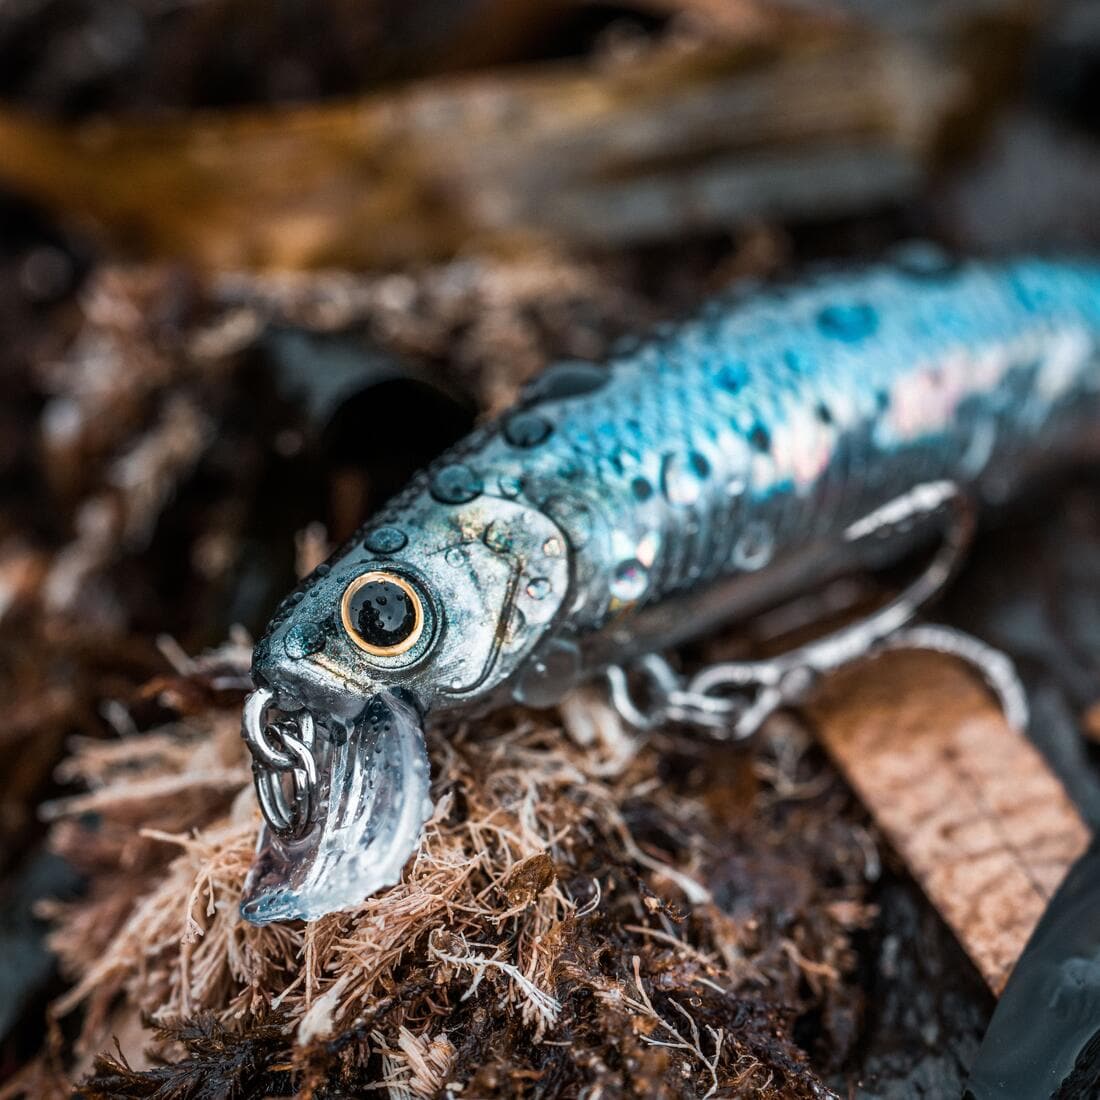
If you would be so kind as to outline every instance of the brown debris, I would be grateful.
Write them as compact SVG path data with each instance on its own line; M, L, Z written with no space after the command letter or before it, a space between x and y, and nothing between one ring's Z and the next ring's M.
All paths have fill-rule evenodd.
M548 852L542 852L526 858L512 868L502 885L510 906L523 907L529 904L555 881L556 873L552 859Z
M160 1085L199 1098L204 1060L222 1050L228 1072L252 1088L322 1095L325 1088L383 1088L393 1097L433 1095L443 1081L465 1081L466 1094L523 1093L534 1081L566 1093L596 1081L646 1095L830 1096L789 1034L794 1016L829 1003L832 1015L852 1012L850 933L863 925L861 839L834 811L839 792L759 807L769 828L749 830L731 842L756 864L749 876L731 870L727 829L707 823L708 769L669 774L669 756L635 740L596 696L578 696L565 711L565 728L512 715L432 740L435 813L402 883L347 912L313 922L255 928L239 922L237 906L259 819L236 726L239 703L227 701L154 732L108 744L84 741L66 766L90 791L55 806L54 845L94 877L88 899L50 909L58 926L51 942L76 984L53 1008L58 1017L84 1006L83 1047L91 1052L138 1011L160 1027L149 1050L166 1064L141 1069L140 1050L99 1057L82 1095L150 1095ZM221 675L245 654L234 646L197 662L192 679ZM784 771L795 766L799 751L775 742ZM807 867L831 865L831 888Z
M970 106L975 92L955 51L923 49L910 40L877 36L847 24L775 17L705 39L670 36L601 65L587 61L519 72L445 78L351 103L151 122L111 120L73 128L0 111L0 180L135 252L186 259L206 269L379 266L437 259L473 249L513 255L539 242L561 246L610 246L669 239L777 216L834 215L908 197L924 178L943 127Z
M951 661L923 655L881 657L871 668L835 677L811 709L822 741L995 993L999 993L1046 905L1071 864L1087 848L1089 833L1058 780L1023 734L1010 728L973 676Z

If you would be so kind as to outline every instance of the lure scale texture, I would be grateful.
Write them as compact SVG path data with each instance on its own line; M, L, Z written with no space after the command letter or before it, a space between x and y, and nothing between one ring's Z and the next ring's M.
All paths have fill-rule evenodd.
M417 827L400 836L350 803L377 779L370 760L379 753L361 721L369 700L399 697L422 715L484 710L509 699L544 706L611 664L694 636L718 622L810 585L848 526L923 482L954 481L978 501L1000 502L1045 468L1100 453L1100 266L1028 260L1000 265L952 262L934 250L917 247L895 263L856 272L824 271L787 286L750 286L708 305L698 316L614 355L610 364L560 363L535 380L515 410L474 434L428 469L284 602L254 654L254 679L283 723L308 710L317 724L315 809L294 835L271 828L263 835L244 913L256 922L330 912L394 880L417 837L426 807L426 759L416 723L401 722L407 751L386 742L386 784L416 776L416 805L389 797ZM878 548L887 559L906 549L901 535ZM339 792L330 777L334 751L342 762ZM348 743L363 740L349 762ZM385 854L371 839L386 836Z

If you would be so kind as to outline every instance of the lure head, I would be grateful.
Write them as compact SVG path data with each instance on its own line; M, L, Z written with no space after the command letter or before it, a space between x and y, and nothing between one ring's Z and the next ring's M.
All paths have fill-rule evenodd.
M484 709L510 688L528 656L556 620L570 581L563 533L543 513L515 501L481 495L457 505L444 504L424 490L412 492L394 506L389 521L368 528L310 576L281 605L253 655L253 677L257 690L244 711L244 734L253 753L258 792L266 821L242 906L244 916L256 923L299 917L310 919L353 904L397 879L431 809L422 717Z

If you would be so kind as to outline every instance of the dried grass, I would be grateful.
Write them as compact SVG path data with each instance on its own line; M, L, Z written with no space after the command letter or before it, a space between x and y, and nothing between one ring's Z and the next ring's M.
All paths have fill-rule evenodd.
M237 1059L268 1085L319 1097L351 1087L409 1100L464 1085L464 1096L576 1088L639 1089L654 1095L825 1096L802 1051L787 1036L795 1013L852 1000L841 978L850 963L848 932L867 917L856 885L863 842L847 824L801 837L800 850L832 861L846 885L828 892L780 863L758 865L748 914L715 905L711 882L730 857L715 842L738 831L716 817L688 778L667 776L668 757L627 732L597 694L581 694L564 704L559 719L510 714L431 737L436 810L401 883L352 910L316 921L255 928L238 919L237 907L259 824L234 707L212 708L161 729L113 742L80 741L63 771L89 790L53 806L55 847L91 875L90 895L79 903L51 907L53 947L75 984L52 1008L56 1019L82 1009L81 1048L91 1052L137 1012L164 1029L152 1050L192 1082L211 1044L241 1044L274 1020L284 1040ZM248 649L238 642L199 662L179 662L186 677L209 684L232 682ZM140 1050L100 1060L83 1095L102 1096L109 1080L146 1080ZM794 798L755 840L758 858L779 860L787 829L804 831L803 806ZM798 766L786 741L769 759L772 772Z

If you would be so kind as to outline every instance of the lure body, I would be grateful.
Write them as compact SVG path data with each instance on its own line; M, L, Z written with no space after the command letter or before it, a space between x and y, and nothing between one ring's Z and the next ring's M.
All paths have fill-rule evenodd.
M851 525L922 482L953 481L977 501L1000 502L1048 466L1100 455L1100 266L1032 260L1003 265L957 264L922 249L895 265L815 276L793 286L744 290L713 303L698 316L614 357L608 366L568 363L547 370L503 420L479 430L422 474L283 604L253 657L256 685L285 713L309 712L324 726L314 754L330 819L336 802L327 745L338 726L354 741L368 697L397 689L423 714L481 710L509 700L547 706L578 682L638 654L663 648L813 585L824 573L860 556L843 534ZM421 619L415 641L398 653L363 640L355 623L378 626L383 642L400 634L349 604L348 589L362 576L406 578ZM282 884L295 860L325 844L323 812L306 838L261 841L266 887L254 882L251 920L315 914L295 887L291 903ZM876 541L876 558L898 557L910 544L902 533ZM342 905L362 898L364 877L352 872ZM419 756L402 774L417 773L426 796L426 762ZM345 806L339 827L349 842L354 814ZM355 749L341 767L355 770Z

